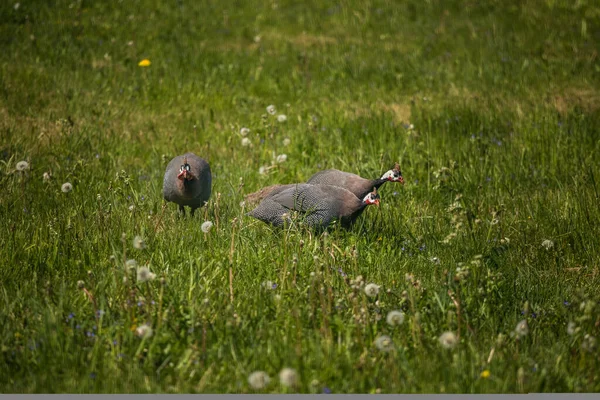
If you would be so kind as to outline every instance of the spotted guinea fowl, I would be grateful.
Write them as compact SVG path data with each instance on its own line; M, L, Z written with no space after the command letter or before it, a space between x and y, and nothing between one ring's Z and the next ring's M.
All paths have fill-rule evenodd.
M303 221L308 227L326 228L334 219L339 219L343 227L349 227L362 212L367 205L374 204L379 205L379 196L376 189L366 195L361 200L349 191L339 187L324 185L301 184L282 185L273 191L253 210L247 214L264 222L277 226L282 226L285 219L289 219L290 213L295 211L302 215Z
M374 188L378 188L387 182L397 182L404 184L403 177L398 163L395 163L394 167L386 172L378 179L367 179L355 174L334 169L330 169L322 171L316 173L308 179L307 183L312 184L317 184L337 186L347 189L360 199L361 199Z
M374 188L378 188L386 182L398 182L404 185L404 181L398 163L395 163L394 167L383 174L381 178L372 180L363 178L358 175L334 169L330 169L318 172L311 176L306 183L313 184L320 184L341 187L350 191L357 197L361 199ZM258 203L269 196L274 192L295 185L275 184L261 189L245 196L245 200L248 205L253 205Z
M192 153L188 153L173 158L166 167L163 184L163 196L165 200L178 204L180 213L185 215L185 211L184 206L190 206L192 217L196 209L204 205L208 200L211 194L211 183L212 179L209 163Z

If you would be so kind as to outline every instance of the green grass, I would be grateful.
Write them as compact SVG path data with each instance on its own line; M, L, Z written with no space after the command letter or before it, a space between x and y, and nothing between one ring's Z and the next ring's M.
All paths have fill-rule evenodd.
M264 369L272 378L264 392L340 393L455 392L600 392L599 351L590 338L600 336L600 197L600 63L596 44L600 39L600 8L591 1L338 1L205 2L148 0L113 2L32 0L0 5L0 392L254 392L247 382L251 372ZM399 160L407 184L381 187L382 207L369 207L352 230L330 229L327 236L302 229L275 230L244 215L243 196L266 185L304 181L318 170L333 167L373 178L378 176ZM161 186L166 162L187 150L207 158L214 174L212 201L193 218L178 219L175 204L162 205ZM150 267L157 279L143 284L124 265L128 258ZM279 385L278 372L286 366L297 370L300 384L291 390ZM382 286L376 300L351 285L358 276ZM437 338L448 330L460 337L454 349L443 349ZM404 324L391 328L384 320L391 309L405 312ZM392 351L383 353L373 344L380 335L392 337ZM271 103L288 118L283 124L265 111ZM241 146L240 127L249 127L252 146ZM154 334L143 340L134 331L147 322ZM528 321L528 333L520 338L513 333L520 320ZM133 249L134 236L144 237L146 249ZM199 229L205 219L216 224L207 235ZM21 159L30 163L28 172L15 169ZM287 153L287 161L275 165L274 156ZM63 182L73 183L72 192L61 193ZM276 289L263 289L265 281L277 282ZM137 66L144 57L152 61L149 67ZM272 166L264 176L259 167Z

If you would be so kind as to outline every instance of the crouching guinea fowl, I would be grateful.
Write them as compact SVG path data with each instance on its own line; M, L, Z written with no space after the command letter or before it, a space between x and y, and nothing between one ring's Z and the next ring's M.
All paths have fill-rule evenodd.
M374 204L379 205L379 196L375 189L360 199L349 191L335 186L303 184L283 185L273 191L253 210L247 214L262 221L275 226L282 226L285 220L290 218L290 214L294 211L298 212L306 225L310 227L325 228L335 219L339 219L343 227L349 227L362 212L367 205Z
M404 184L403 177L398 163L395 163L394 167L386 172L378 179L366 179L355 174L333 169L324 170L316 173L308 179L307 183L312 184L316 184L338 186L347 189L360 199L364 198L373 188L378 188L387 182L397 182Z
M211 194L211 183L212 179L209 163L192 153L188 153L173 158L166 167L163 184L163 196L165 200L178 204L180 213L185 215L185 211L184 206L190 206L192 217L196 209L203 206L208 200Z
M354 174L335 169L331 169L320 171L311 176L306 183L313 184L320 184L340 187L350 191L361 200L374 188L378 188L387 182L397 182L404 184L403 177L397 162L394 167L386 172L378 179L366 179ZM250 205L255 204L268 197L273 193L294 185L275 184L270 186L265 187L255 192L249 194L245 197L245 201Z

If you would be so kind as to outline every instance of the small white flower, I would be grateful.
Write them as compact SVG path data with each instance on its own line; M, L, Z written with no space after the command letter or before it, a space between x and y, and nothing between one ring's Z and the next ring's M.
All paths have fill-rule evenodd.
M147 324L144 324L136 328L136 335L142 339L149 338L153 335L153 331L151 327Z
M285 154L281 154L276 157L277 164L278 163L282 163L286 161L287 159L287 155Z
M27 170L29 169L29 165L28 162L24 161L21 161L16 164L16 168L17 170L22 172Z
M154 280L156 276L154 273L150 272L149 268L146 266L142 266L137 269L137 281L140 282L144 282Z
M270 382L270 378L268 374L266 372L262 371L255 371L249 375L248 380L249 385L254 389L258 390L262 389L267 386Z
M245 147L249 146L251 143L250 139L246 137L243 137L241 141L241 145Z
M290 145L291 141L289 138L285 138L283 141L283 145L286 146Z
M140 250L145 248L146 246L146 244L144 240L141 236L135 236L135 237L133 240L133 247Z
M554 243L550 240L547 239L543 241L541 245L543 247L547 250L549 250L554 247Z
M201 228L202 232L207 233L210 231L213 226L213 223L210 221L206 221L202 223Z
M244 137L248 135L250 132L250 130L248 128L244 127L243 126L240 130L240 134Z
M433 257L429 259L431 260L430 261L435 264L440 264L440 259L437 257Z
M43 180L44 182L48 182L51 178L51 173L47 172L44 172L43 175Z
M133 46L134 45L134 41L128 41L127 44L129 46Z
M70 192L73 188L72 184L68 182L65 182L61 187L61 191L64 193L66 193Z
M369 297L375 297L378 295L380 287L379 285L372 283L370 283L366 285L364 289L365 294Z
M405 316L403 312L396 310L392 310L387 314L386 321L388 325L392 326L396 326L400 325L404 322Z
M15 3L13 7L15 9L13 10L18 10L20 7L20 3L18 2L16 3Z
M280 382L283 386L289 387L293 387L297 386L299 379L297 372L294 369L290 368L283 368L280 372L279 374Z
M128 208L129 211L133 211L135 207L133 206L135 205L130 205Z
M275 115L276 113L276 109L274 105L269 105L266 109L267 112L271 115Z
M277 117L278 122L282 122L281 123L286 121L287 120L287 116L283 114L281 114L277 116Z
M442 347L446 349L451 349L455 347L458 343L458 339L456 335L452 332L451 331L447 331L442 334L438 339L439 342Z
M267 167L263 166L262 165L259 169L259 174L264 175L268 174L267 173Z
M575 334L577 329L576 324L572 321L570 321L567 326L567 333L571 336Z
M394 347L392 339L389 336L385 335L381 335L374 341L375 345L380 351L387 352L391 351Z
M519 337L523 337L527 335L529 331L528 325L526 320L522 320L516 325L515 330L515 334Z
M239 204L240 209L241 208L244 208L246 204L245 201L241 201Z

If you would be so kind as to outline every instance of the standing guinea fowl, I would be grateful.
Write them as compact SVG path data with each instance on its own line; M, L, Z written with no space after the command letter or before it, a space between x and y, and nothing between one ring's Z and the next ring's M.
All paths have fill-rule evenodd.
M282 226L285 218L289 219L290 211L295 211L302 215L305 224L310 227L325 228L335 219L339 219L343 227L349 227L362 212L367 205L374 204L379 205L379 196L376 189L366 195L361 200L349 191L339 187L324 185L301 184L284 185L272 192L253 210L247 214L264 222L277 226Z
M306 183L313 184L319 184L340 187L350 191L360 199L364 198L374 187L378 188L386 182L397 182L404 184L402 174L398 162L394 167L383 174L381 178L372 180L363 178L358 175L334 169L329 169L315 173ZM249 194L245 197L245 201L250 205L255 204L268 197L273 193L291 186L295 186L295 184L277 184L265 187L255 192Z
M386 172L378 179L367 179L363 178L358 175L334 169L329 169L315 173L306 183L337 186L347 189L360 199L370 192L374 187L378 189L382 185L387 182L397 182L404 184L403 177L398 163L395 163L394 167Z
M211 194L211 173L209 164L203 159L192 153L187 153L173 158L166 167L163 184L163 196L165 200L178 204L180 212L185 216L185 211L184 206L190 206L192 217L196 209L204 205L208 200Z

